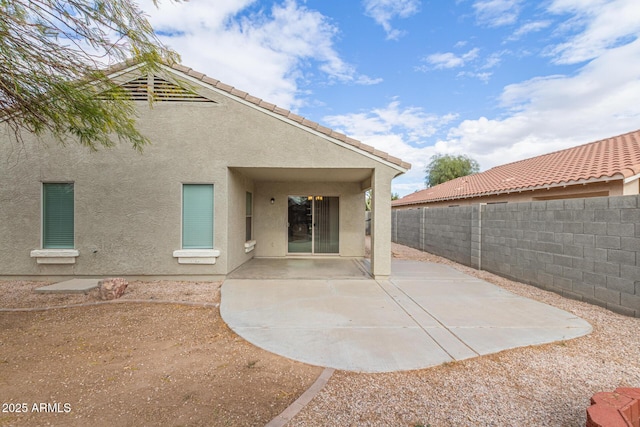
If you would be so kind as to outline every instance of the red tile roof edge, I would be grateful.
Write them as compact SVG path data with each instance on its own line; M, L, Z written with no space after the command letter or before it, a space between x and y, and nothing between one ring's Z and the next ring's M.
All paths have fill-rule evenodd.
M622 180L640 174L640 129L616 136L518 161L495 167L483 172L455 179L433 187L418 191L392 202L392 206L405 206L435 202L457 200L492 195L506 194L540 189L602 181Z
M448 197L415 199L411 201L404 201L403 198L420 194L437 187L420 190L397 200L392 201L392 206L408 206L434 202L451 201L506 194L516 193L561 187L565 187L573 185L580 185L595 182L606 182L614 180L622 180L626 177L621 174L617 174L611 177L604 177L600 179L561 182L531 187L511 188L507 190L495 191L490 191L479 193L461 195Z

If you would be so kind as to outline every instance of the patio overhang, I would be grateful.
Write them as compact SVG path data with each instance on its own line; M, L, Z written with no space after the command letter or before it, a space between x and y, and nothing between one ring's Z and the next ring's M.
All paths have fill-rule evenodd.
M372 220L371 235L372 239L371 258L371 271L374 277L381 279L389 278L390 270L391 254L390 250L391 228L391 181L394 177L402 172L392 168L350 167L248 167L229 167L229 171L236 172L258 184L274 184L277 188L279 183L285 183L284 187L291 187L311 189L316 187L321 188L332 188L331 184L339 185L346 183L358 192L363 193L370 189L372 201ZM355 227L354 221L357 217L355 206L348 215L350 227ZM363 197L362 202L362 230L364 242L364 216L365 206ZM272 203L278 203L285 194L281 192L280 197L271 197ZM291 196L307 194L290 193ZM324 195L310 193L308 195ZM323 194L329 196L339 194Z
M304 182L360 182L363 192L371 186L371 178L374 171L370 168L310 168L306 167L294 168L258 167L231 167L232 170L236 170L245 176L256 181L269 182L287 182L291 181Z

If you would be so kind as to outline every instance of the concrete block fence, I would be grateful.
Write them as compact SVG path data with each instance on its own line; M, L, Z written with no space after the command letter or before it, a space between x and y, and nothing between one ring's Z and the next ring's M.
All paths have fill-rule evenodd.
M568 297L598 305L628 316L640 317L640 196L625 196L559 200L438 208L419 208L407 210L394 210L392 216L392 241L448 258L460 263L561 294Z
M392 220L392 240L410 247L442 256L466 265L471 265L471 209L456 207L443 209L415 209L400 211L393 211Z

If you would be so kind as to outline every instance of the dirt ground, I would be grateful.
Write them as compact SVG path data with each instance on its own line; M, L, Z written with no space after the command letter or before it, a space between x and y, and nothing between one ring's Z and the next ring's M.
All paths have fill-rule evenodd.
M166 426L263 426L286 408L316 380L322 369L289 360L264 351L242 340L225 325L219 314L219 283L134 282L121 300L180 300L197 304L210 303L206 306L133 302L26 312L0 312L0 426L62 425L67 426L161 425ZM96 302L98 294L64 296L33 294L32 289L43 284L24 282L0 282L0 308L52 306Z

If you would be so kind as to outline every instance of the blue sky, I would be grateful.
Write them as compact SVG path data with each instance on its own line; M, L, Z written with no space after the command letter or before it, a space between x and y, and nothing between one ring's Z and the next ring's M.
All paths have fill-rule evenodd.
M140 3L162 40L181 54L183 64L317 122L337 130L413 164L412 171L394 180L393 191L403 195L424 188L424 168L433 154L467 154L477 160L483 170L502 164L640 129L640 8L637 0L558 0L536 1L510 0L356 0L348 1L326 0L193 0L183 3L162 2L157 10L149 0Z

